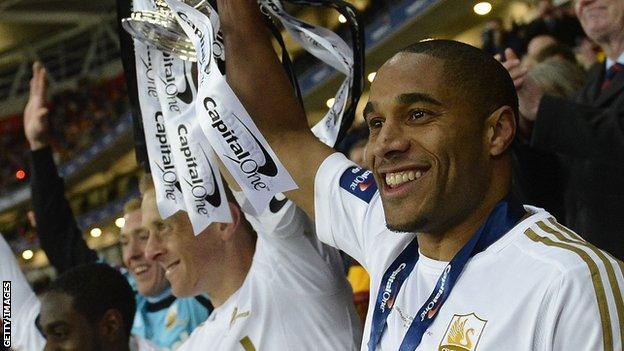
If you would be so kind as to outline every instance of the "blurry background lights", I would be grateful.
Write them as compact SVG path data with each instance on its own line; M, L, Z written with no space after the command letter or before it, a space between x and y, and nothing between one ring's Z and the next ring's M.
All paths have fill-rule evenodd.
M16 171L15 175L18 180L23 180L26 176L26 172L24 170L20 169Z
M326 104L328 108L332 108L334 104L335 100L335 98L331 98L327 100Z
M492 5L488 2L480 2L473 6L473 8L474 12L479 15L485 15L489 13L492 9Z
M344 24L345 22L346 24L347 20L345 16L341 14L340 14L338 18L339 22Z
M33 251L28 249L29 250L24 250L22 253L22 258L26 260L28 260L32 259L34 255Z
M125 224L125 219L122 217L115 219L115 224L118 228L122 228Z
M373 73L368 74L367 78L369 82L371 82L372 83L376 76L376 72L371 72Z
M97 228L93 228L90 232L90 235L95 238L100 237L102 233L102 231L101 229L96 227Z

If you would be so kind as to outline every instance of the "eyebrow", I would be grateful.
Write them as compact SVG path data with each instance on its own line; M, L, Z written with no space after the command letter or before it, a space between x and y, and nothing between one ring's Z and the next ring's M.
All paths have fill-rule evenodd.
M400 104L410 104L419 102L423 102L433 104L439 106L444 106L441 102L437 100L430 95L425 93L420 93L416 92L414 93L400 94L396 99L396 102Z
M434 98L430 95L425 93L417 93L410 93L402 94L395 98L395 101L399 104L405 105L419 102L423 102L428 103L439 106L445 106L441 102ZM375 111L374 103L369 101L365 106L363 113L363 117L366 118L368 114L369 114Z
M62 321L55 321L51 322L46 325L42 326L40 324L41 329L39 330L55 330L53 329L60 327L66 326L70 325L66 322Z
M369 101L365 106L364 110L363 111L363 116L365 119L367 115L375 111L374 105L373 103Z

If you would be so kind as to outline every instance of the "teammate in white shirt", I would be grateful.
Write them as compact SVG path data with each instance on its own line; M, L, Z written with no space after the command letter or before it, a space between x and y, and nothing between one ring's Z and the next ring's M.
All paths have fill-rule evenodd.
M285 194L315 219L321 240L344 250L360 261L371 274L371 300L361 349L367 350L622 350L624 336L623 265L556 222L546 211L519 205L511 193L510 146L514 139L518 112L517 98L512 80L501 65L478 49L457 42L436 40L418 43L396 54L378 70L364 115L371 132L365 160L371 171L362 169L316 140L307 125L306 120L265 32L255 0L218 1L225 41L228 81L295 180L300 189Z
M42 335L36 327L35 321L39 313L40 304L37 297L24 276L9 246L0 234L0 281L5 282L11 282L11 317L10 321L11 327L11 350L19 351L42 350L45 343Z
M163 221L158 212L153 187L149 185L143 196L143 225L150 231L146 252L149 259L157 261L164 267L175 296L191 296L202 293L208 295L215 308L205 323L198 327L178 350L356 350L360 347L361 327L352 302L352 292L345 278L340 257L336 250L320 243L310 228L311 224L304 213L286 199L274 200L263 215L244 217L239 206L226 190L234 223L214 223L196 237L186 213L180 212ZM243 209L250 207L241 193L236 195ZM145 178L143 184L150 182Z

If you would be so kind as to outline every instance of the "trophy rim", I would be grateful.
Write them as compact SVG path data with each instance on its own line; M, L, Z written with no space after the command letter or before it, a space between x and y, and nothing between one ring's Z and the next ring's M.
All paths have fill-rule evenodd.
M163 26L160 21L145 21L144 18L123 18L122 25L127 32L134 38L147 45L153 46L157 49L165 52L187 61L196 62L197 60L195 49L191 41L186 35L182 36L177 32L171 30Z

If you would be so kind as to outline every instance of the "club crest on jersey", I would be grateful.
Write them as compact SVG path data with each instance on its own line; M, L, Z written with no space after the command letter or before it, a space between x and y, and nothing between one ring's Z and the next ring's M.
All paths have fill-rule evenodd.
M171 330L175 325L177 320L178 311L177 310L177 305L172 305L169 309L167 314L165 318L165 325L167 330Z
M438 351L473 351L477 350L478 343L488 320L481 319L473 313L466 315L454 315L445 333L439 346Z
M377 191L377 186L373 176L372 171L354 166L345 170L340 179L340 186L348 192L362 200L369 203L374 195Z

